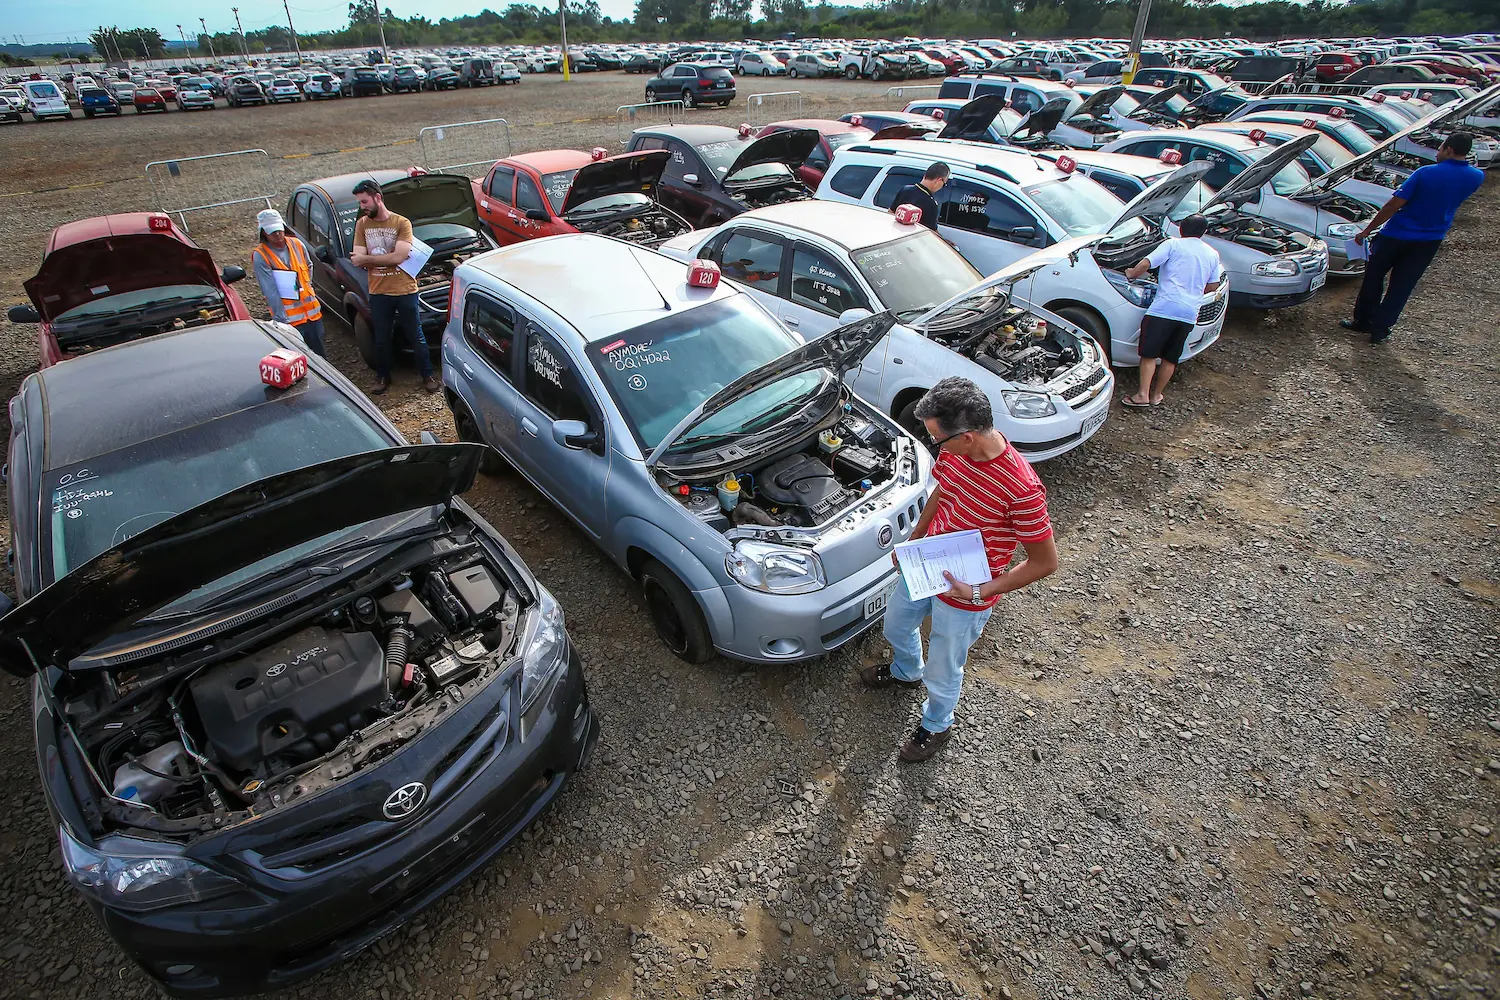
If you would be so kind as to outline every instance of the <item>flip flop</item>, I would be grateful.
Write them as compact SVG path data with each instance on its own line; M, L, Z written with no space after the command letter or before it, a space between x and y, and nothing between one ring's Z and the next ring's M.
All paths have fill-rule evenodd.
M1122 405L1129 408L1144 409L1148 409L1155 405L1149 402L1141 402L1137 401L1131 396L1126 396L1121 399Z

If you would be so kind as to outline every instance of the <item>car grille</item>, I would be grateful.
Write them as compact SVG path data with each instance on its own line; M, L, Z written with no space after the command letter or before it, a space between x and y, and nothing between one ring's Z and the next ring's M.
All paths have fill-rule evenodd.
M440 287L433 288L419 293L419 299L423 306L435 312L446 314L448 310L450 298L450 286L445 284Z
M1060 394L1065 401L1071 402L1085 395L1091 395L1091 390L1106 380L1109 376L1106 368L1100 367L1088 377L1082 381L1063 389Z
M1197 325L1211 324L1217 320L1224 311L1227 300L1225 296L1219 296L1212 302L1200 308L1197 318Z

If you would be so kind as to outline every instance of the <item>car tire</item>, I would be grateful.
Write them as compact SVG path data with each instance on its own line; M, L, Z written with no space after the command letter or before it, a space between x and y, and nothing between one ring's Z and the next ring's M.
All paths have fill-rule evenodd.
M646 103L656 103L657 99L654 91L648 89L645 93L645 97Z
M848 80L854 80L858 79L859 71L857 67L851 65L845 68L844 75Z
M368 319L361 313L356 310L352 324L353 334L356 348L363 362L372 370L377 370L377 359L373 329Z
M1109 332L1098 316L1089 309L1078 306L1066 306L1054 310L1058 316L1081 328L1092 337L1104 353L1107 364L1112 364L1112 347Z
M684 89L682 92L682 101L685 109L692 109L696 107L696 100L691 89Z
M511 467L502 455L485 441L474 420L466 410L455 407L453 414L458 437L461 442L481 444L486 448L484 457L480 461L479 470L481 474L493 477L504 473Z
M640 581L647 608L657 633L673 654L689 663L702 664L713 658L715 652L709 631L701 609L692 594L682 582L657 560L648 558L641 569Z
M878 82L883 79L883 68L878 64L872 69L870 77L872 81Z
M791 79L798 79L798 71L794 68L788 70L788 77Z

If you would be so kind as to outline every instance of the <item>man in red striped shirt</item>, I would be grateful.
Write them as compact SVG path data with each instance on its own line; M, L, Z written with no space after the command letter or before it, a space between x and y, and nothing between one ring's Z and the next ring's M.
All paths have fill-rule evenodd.
M894 651L893 662L864 669L861 680L872 688L927 686L921 721L900 751L902 761L921 762L933 757L950 739L967 657L1001 595L1025 587L1053 573L1059 564L1043 485L1029 464L994 426L991 405L983 390L970 380L954 376L941 379L917 405L915 413L941 452L932 473L938 485L926 503L911 538L978 529L983 537L992 579L980 585L958 580L946 572L950 590L929 599L912 600L903 580L895 589L885 613L884 632ZM924 665L920 626L929 616L932 622L927 659ZM1018 544L1024 547L1026 557L1008 570Z

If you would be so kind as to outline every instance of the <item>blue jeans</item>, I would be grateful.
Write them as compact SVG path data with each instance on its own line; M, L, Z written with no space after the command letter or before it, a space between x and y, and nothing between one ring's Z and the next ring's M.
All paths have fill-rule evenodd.
M420 324L417 293L399 296L371 294L369 299L377 362L376 369L378 378L390 381L391 371L394 327L398 321L404 329L413 351L416 364L423 378L434 374L429 350Z
M326 357L324 341L324 330L321 318L303 323L295 328L301 335L306 345L311 352L320 357Z
M907 681L924 680L928 692L922 714L922 727L933 733L945 731L953 724L954 709L959 699L968 652L979 637L993 609L971 611L954 608L935 597L913 601L903 579L891 595L884 619L884 635L895 651L891 672L894 677ZM927 660L924 665L920 626L930 615L932 622Z

